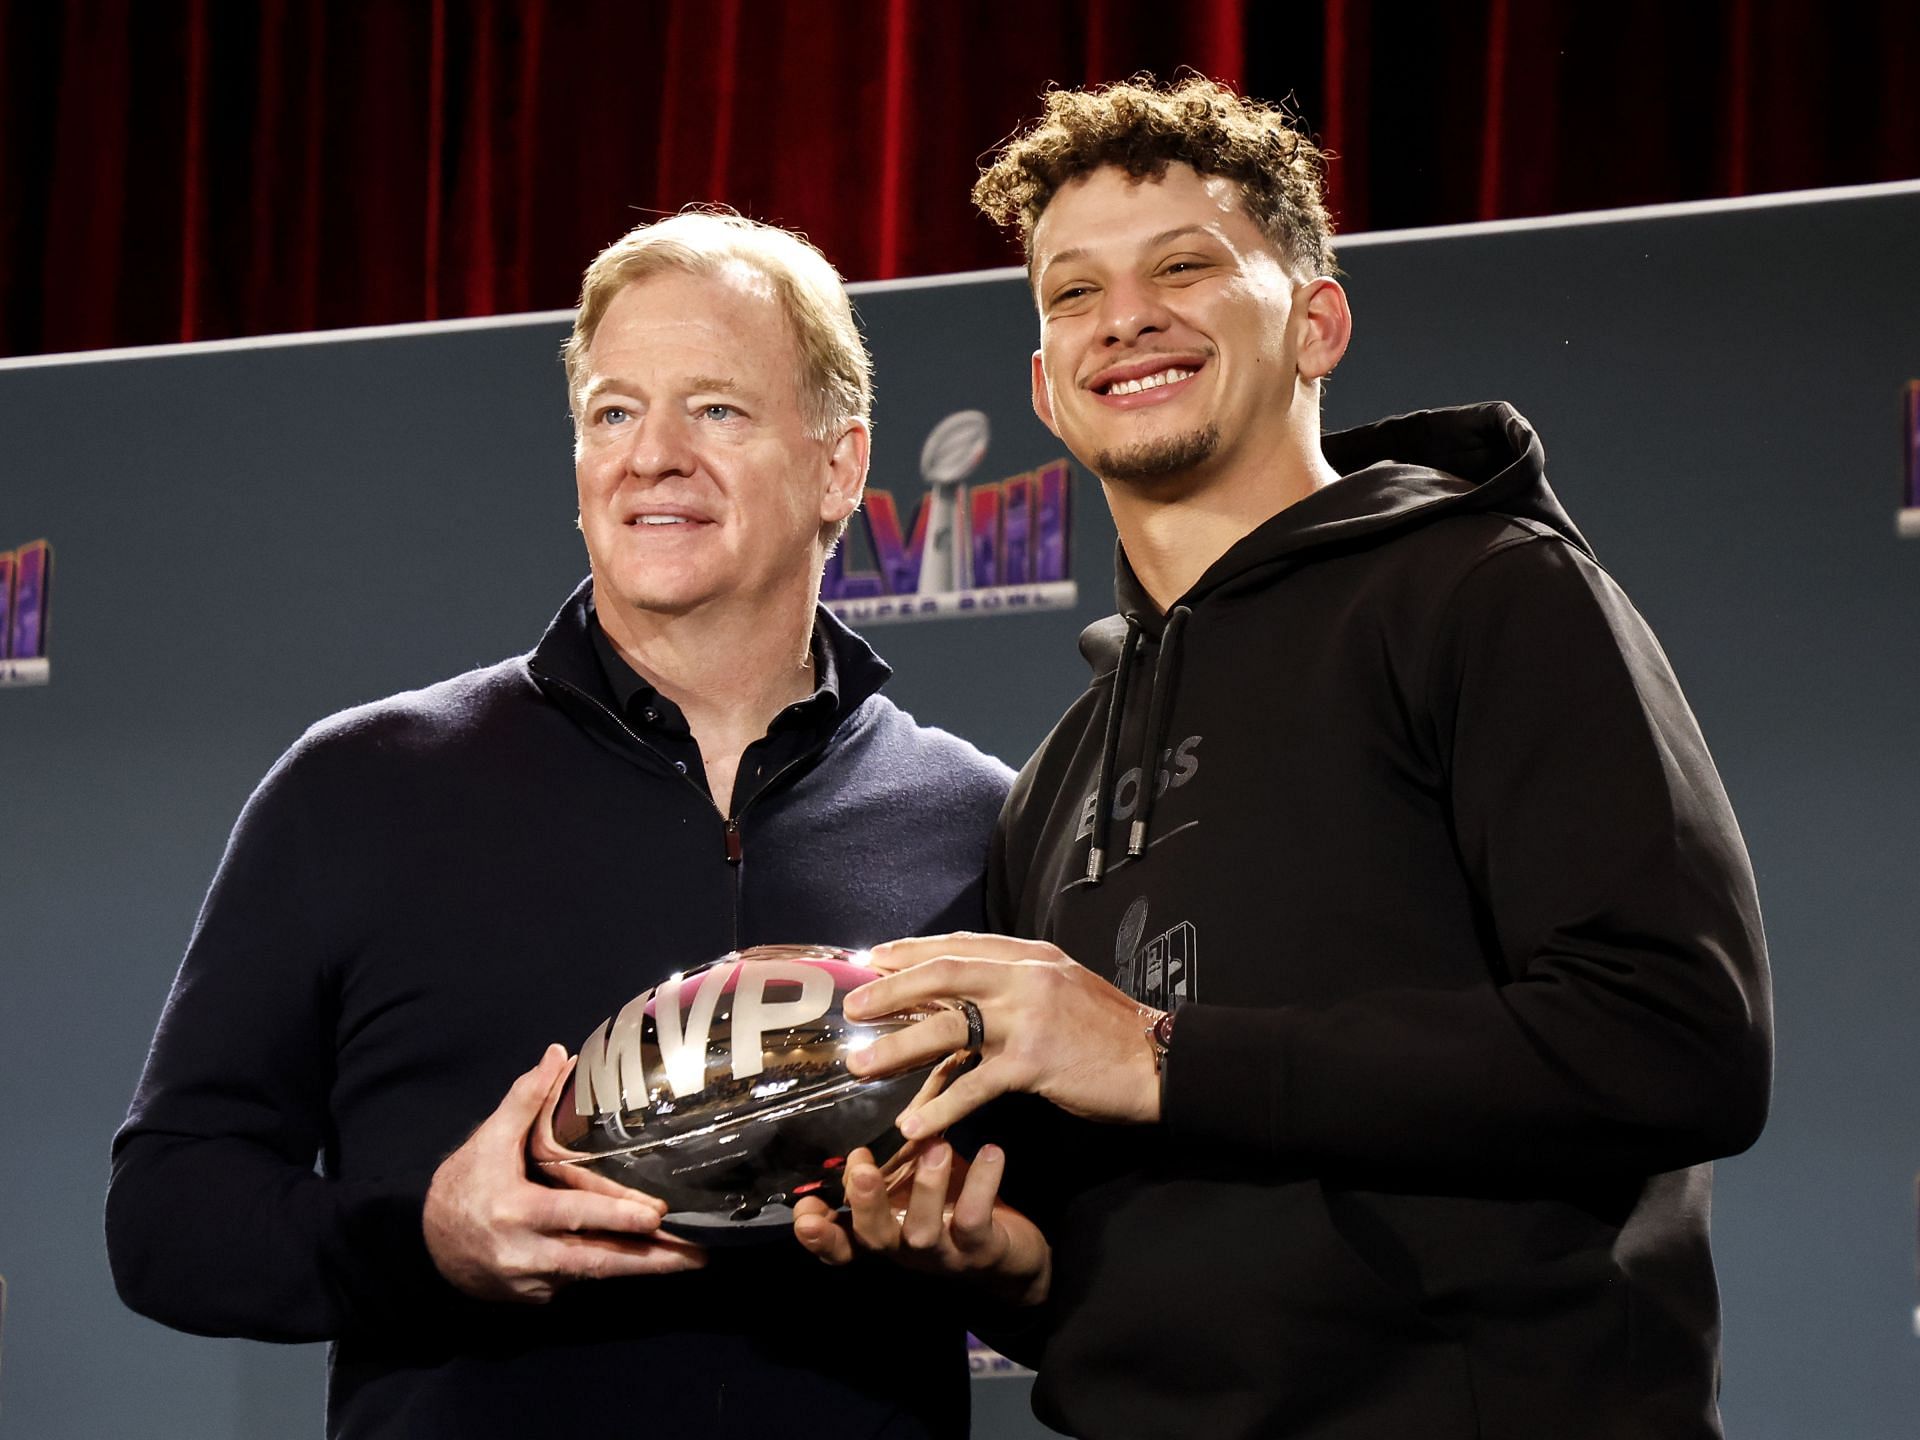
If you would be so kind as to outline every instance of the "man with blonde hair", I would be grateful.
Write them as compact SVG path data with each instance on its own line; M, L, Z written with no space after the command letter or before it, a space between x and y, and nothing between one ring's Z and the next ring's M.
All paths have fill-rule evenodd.
M116 1283L134 1309L194 1333L332 1342L327 1433L336 1437L522 1437L580 1425L678 1437L964 1436L968 1428L964 1328L920 1283L885 1268L823 1279L795 1244L709 1252L665 1233L653 1199L547 1188L528 1177L527 1136L567 1059L561 1045L669 974L747 945L797 941L858 946L904 931L980 924L986 841L1010 774L953 736L918 726L878 693L888 667L816 602L825 557L861 496L869 453L870 363L838 275L802 238L728 214L688 213L637 228L593 262L566 355L579 520L592 571L530 654L321 721L280 761L246 806L196 928L115 1153L106 1224Z
M1767 1113L1772 1009L1752 874L1727 799L1664 653L1547 487L1542 442L1504 403L1419 413L1322 436L1319 393L1347 349L1353 320L1333 270L1318 151L1279 111L1200 78L1050 94L1044 117L995 156L975 194L991 217L1019 227L1041 324L1031 383L1037 414L1101 480L1119 532L1118 614L1082 636L1091 683L1022 773L999 826L989 884L1000 935L948 935L880 947L875 962L899 970L848 997L848 1014L883 1014L944 997L958 1006L877 1043L857 1074L916 1063L969 1037L981 1063L900 1123L923 1139L1007 1091L1057 1106L1045 1144L1007 1140L1006 1177L1051 1247L986 1217L985 1183L943 1224L939 1164L896 1219L869 1166L849 1174L854 1239L928 1269L978 1272L1027 1308L1001 1341L1038 1366L1035 1411L1075 1436L1345 1440L1717 1437L1718 1302L1706 1231L1711 1161L1752 1144ZM830 1261L853 1248L816 1217L805 1236Z

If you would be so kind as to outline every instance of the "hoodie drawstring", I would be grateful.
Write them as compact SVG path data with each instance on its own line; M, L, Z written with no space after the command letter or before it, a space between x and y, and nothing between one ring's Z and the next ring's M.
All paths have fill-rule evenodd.
M1166 731L1176 679L1178 640L1190 611L1188 607L1176 605L1168 615L1154 672L1140 765L1140 778L1135 817L1130 828L1127 850L1128 859L1136 859L1145 853L1148 828L1157 791L1156 781L1158 756L1165 747Z
M1105 841L1111 803L1108 795L1119 745L1122 716L1133 665L1141 635L1141 628L1136 617L1130 614L1125 617L1127 630L1117 664L1095 783L1092 838L1087 863L1086 880L1095 885L1101 883L1105 868Z
M1135 814L1129 830L1126 855L1135 860L1145 853L1156 788L1157 759L1164 748L1177 676L1179 640L1191 610L1176 605L1167 617L1153 674L1144 729ZM1105 878L1107 829L1118 808L1114 774L1131 677L1144 631L1136 615L1126 615L1127 632L1117 664L1095 782L1093 826L1085 879L1096 886Z

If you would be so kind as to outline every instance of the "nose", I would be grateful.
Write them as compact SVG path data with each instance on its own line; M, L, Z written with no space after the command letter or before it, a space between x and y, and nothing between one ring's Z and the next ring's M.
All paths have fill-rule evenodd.
M1166 331L1171 320L1158 292L1151 286L1131 277L1110 282L1102 292L1100 321L1104 345L1112 347L1131 345L1145 336Z
M672 406L654 405L633 421L625 459L625 469L634 476L650 480L691 474L697 463L694 452L689 418Z

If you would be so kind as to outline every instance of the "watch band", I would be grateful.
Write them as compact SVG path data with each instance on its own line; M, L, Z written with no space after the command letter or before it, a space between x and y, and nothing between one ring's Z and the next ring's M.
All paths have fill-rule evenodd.
M1171 1009L1163 1012L1154 1011L1151 1007L1139 1006L1142 1021L1146 1021L1144 1033L1151 1050L1156 1075L1164 1074L1165 1062L1171 1045L1175 1012Z

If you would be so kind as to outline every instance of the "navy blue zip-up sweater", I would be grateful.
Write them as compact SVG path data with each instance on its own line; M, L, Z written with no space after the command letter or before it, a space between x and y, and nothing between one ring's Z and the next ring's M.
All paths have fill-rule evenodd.
M939 1292L883 1264L829 1271L790 1240L714 1256L704 1272L572 1286L545 1308L487 1304L458 1295L433 1269L420 1230L430 1174L554 1039L574 1048L598 1021L671 972L755 943L871 944L897 935L979 925L986 841L1011 773L954 736L918 726L877 692L888 667L823 609L816 623L832 650L840 703L816 746L737 805L733 836L704 791L622 723L591 643L589 588L581 587L531 655L335 716L314 727L271 771L244 810L201 914L115 1152L106 1226L115 1280L131 1307L181 1330L287 1341L333 1340L328 1433L341 1437L516 1437L583 1425L605 1436L965 1435L967 1422L964 1328Z
M1284 510L1225 553L1163 617L1122 564L1120 617L1087 631L1093 681L1017 781L995 850L995 923L1051 942L1145 1001L1179 1007L1164 1083L1164 1124L1151 1130L1055 1123L1056 1135L1009 1151L1009 1186L1025 1167L1057 1171L1060 1194L1029 1199L1055 1244L1053 1296L1027 1338L1042 1419L1088 1437L1297 1437L1315 1440L1700 1440L1717 1435L1718 1309L1706 1231L1710 1160L1751 1144L1768 1107L1771 1007L1757 900L1741 838L1704 743L1659 646L1546 487L1541 442L1510 406L1490 405L1397 418L1325 439L1341 480Z

